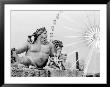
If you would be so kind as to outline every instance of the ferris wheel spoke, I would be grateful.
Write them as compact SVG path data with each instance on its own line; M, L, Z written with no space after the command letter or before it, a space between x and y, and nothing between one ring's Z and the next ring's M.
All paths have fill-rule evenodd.
M70 44L64 45L64 47L68 47L73 45L73 46L77 44L80 44L84 42L84 41L85 40L81 41L74 42Z
M81 29L80 31L79 28L69 27L65 26L62 28L73 31L76 33L82 33Z
M73 20L65 14L65 16L63 13L63 18L65 19L73 25L73 24L76 25L76 21ZM76 27L81 30L82 28L78 26Z
M94 25L93 27L92 25L90 29L91 29L93 34L95 31Z
M63 36L66 38L79 38L90 37L88 36L81 36L75 35L77 36Z
M86 44L88 45L93 42L92 40L85 40L87 41ZM89 47L90 46L88 46L88 47Z
M84 38L87 42L88 41L92 40L92 36L90 35L85 35Z
M64 18L73 24L74 23L76 22L72 21L71 17L70 19L66 14L62 16L64 17L62 18Z
M88 33L89 35L94 32L89 28L88 29L87 35Z
M96 22L95 11L94 14L94 26L96 26Z
M100 32L100 28L101 27L97 26L97 32Z
M94 32L93 24L90 22L90 19L88 15L86 15L88 23L90 27L89 29L93 32Z
M96 28L96 33L99 32L98 29L97 25Z
M95 40L94 40L87 46L89 47L93 47L95 43Z
M94 29L94 33L97 33L97 27L95 25Z
M87 13L86 16L89 26L91 27L92 25L90 21L90 19Z
M91 27L87 24L89 22L85 22L84 19L83 21L81 16L80 16L77 17L81 20L77 22L79 22L83 23L87 30L88 29ZM90 32L92 32L91 29Z
M86 63L84 71L84 75L87 75L87 73L90 62L91 61L94 48L94 46L93 46L90 51L86 59Z

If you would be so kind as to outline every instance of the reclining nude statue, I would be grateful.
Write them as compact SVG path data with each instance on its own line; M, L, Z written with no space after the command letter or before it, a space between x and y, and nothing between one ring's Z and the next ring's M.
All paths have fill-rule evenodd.
M51 45L51 43L47 41L47 32L45 28L45 27L41 28L40 28L35 31L37 32L35 32L30 36L28 36L28 40L23 47L22 47L18 49L12 49L11 54L12 52L12 57L14 57L16 61L27 66L31 65L37 67L39 69L43 69L46 65L48 61L49 56L50 57L54 57L54 47L52 43ZM25 56L21 57L20 57L16 54L20 54L22 53L25 52ZM32 41L31 37L34 37L34 40Z

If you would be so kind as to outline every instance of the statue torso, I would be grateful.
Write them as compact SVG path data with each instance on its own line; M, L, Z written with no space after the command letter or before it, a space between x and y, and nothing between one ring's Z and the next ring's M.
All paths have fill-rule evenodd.
M28 52L27 50L26 57L27 55L32 62L33 63L39 67L41 67L45 66L48 60L50 52L50 48L49 44L44 45L42 44L31 44L30 46L29 44Z

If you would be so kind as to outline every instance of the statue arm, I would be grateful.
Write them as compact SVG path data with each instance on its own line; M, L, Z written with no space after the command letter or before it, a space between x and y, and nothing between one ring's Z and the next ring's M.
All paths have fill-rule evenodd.
M16 54L19 54L24 52L28 50L28 44L26 42L23 46L18 49L16 49Z

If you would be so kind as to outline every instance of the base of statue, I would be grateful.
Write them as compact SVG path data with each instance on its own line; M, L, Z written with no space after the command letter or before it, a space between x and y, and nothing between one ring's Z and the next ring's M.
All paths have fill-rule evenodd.
M11 66L11 76L14 77L82 77L83 73L83 71L75 70L77 69L71 70L70 69L64 70L60 70L52 69L48 69L36 68L38 69L34 68L29 68L22 65L15 65Z

